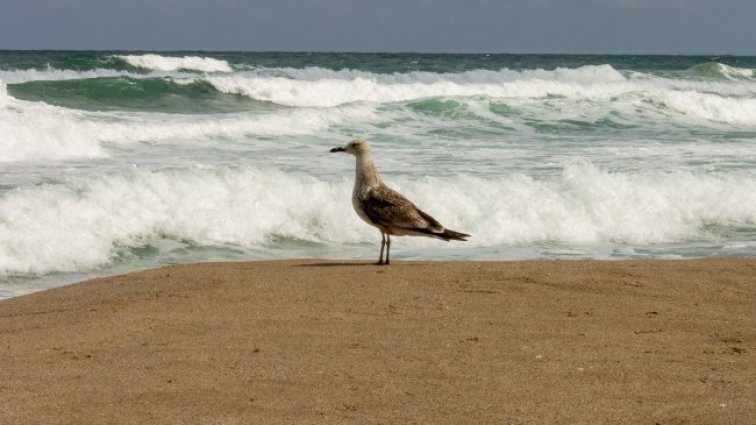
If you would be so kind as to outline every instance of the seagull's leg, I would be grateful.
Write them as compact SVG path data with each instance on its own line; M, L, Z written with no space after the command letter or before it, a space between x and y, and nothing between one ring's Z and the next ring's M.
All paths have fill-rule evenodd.
M391 243L390 235L387 234L386 237L386 252L385 263L386 265L390 264L389 256L390 251L390 247Z
M382 231L381 233L382 237L381 247L379 257L377 264L382 265L380 264L384 264L383 262L384 248L386 244L386 233L385 235Z

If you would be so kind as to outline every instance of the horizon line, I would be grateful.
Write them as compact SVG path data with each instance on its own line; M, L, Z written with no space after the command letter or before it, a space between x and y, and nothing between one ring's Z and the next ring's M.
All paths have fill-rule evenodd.
M121 52L144 53L244 53L269 54L347 54L366 55L383 54L406 55L454 55L463 56L468 55L527 56L531 55L554 56L650 56L705 57L756 57L756 53L752 54L718 53L591 53L571 52L567 53L547 52L521 52L517 53L509 52L451 52L429 51L356 51L346 50L342 51L334 50L223 50L201 49L75 49L68 48L62 49L38 48L23 49L7 48L0 48L0 52Z

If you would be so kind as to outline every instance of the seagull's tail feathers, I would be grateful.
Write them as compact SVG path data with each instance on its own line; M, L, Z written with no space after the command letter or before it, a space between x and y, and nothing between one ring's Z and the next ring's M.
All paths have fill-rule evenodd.
M427 228L420 230L420 232L446 241L455 240L462 241L466 241L466 238L472 236L470 235L444 228L440 223L431 216L418 208L416 210L420 215L423 218L427 221Z
M467 238L471 236L471 235L455 231L448 229L444 229L443 233L438 233L434 235L441 239L448 241L450 240L467 241L466 237Z

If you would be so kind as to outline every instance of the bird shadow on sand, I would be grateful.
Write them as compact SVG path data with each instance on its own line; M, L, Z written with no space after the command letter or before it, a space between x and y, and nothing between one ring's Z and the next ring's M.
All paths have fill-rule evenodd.
M390 265L384 264L379 264L376 262L330 262L308 263L294 265L294 267L308 267L317 268L340 267L344 267L363 266L368 267L373 266L381 268L388 268L392 266L415 267L425 266L425 263L416 261L399 261L392 261Z
M374 262L324 262L320 263L313 263L299 264L295 267L313 267L317 268L334 267L341 267L364 266L383 266L385 265L380 265Z

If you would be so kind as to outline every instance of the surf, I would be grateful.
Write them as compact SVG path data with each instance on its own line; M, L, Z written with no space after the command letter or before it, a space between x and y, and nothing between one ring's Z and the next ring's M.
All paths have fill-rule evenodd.
M327 149L359 136L370 140L387 185L399 190L447 226L475 235L464 247L414 239L398 240L392 250L401 259L645 258L755 254L756 146L754 58L514 55L313 54L302 53L184 52L0 52L0 294L57 284L73 276L88 277L181 262L306 257L329 258L373 258L376 244L374 231L358 221L350 207L352 164L334 163Z
M286 172L274 168L236 168L165 170L135 170L125 173L74 176L39 186L23 187L0 196L0 275L20 275L84 271L113 264L116 258L160 239L199 246L249 250L255 249L282 250L277 241L300 241L320 246L323 251L336 244L356 245L374 242L374 231L356 219L349 203L352 182L350 174L337 178L318 178L299 172ZM463 228L475 235L464 248L473 251L489 247L546 244L581 246L590 244L641 245L720 240L732 228L748 229L756 235L756 176L748 173L614 172L583 162L566 164L561 173L553 178L539 179L516 173L496 178L466 175L414 178L399 176L387 180L452 228ZM434 242L421 239L402 240L402 246L435 247ZM436 196L434 188L444 187L443 198Z

